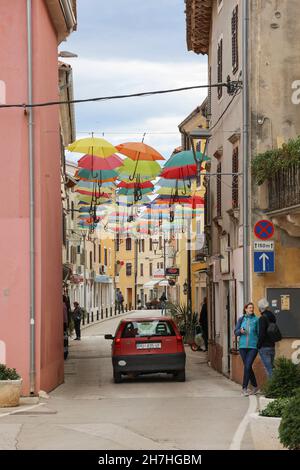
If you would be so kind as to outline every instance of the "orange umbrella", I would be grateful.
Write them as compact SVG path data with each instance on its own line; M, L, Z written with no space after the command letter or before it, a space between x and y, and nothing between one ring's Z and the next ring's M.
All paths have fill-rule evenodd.
M115 147L119 153L125 155L133 160L147 160L149 161L164 160L164 157L152 147L142 142L130 142L126 143L123 143Z

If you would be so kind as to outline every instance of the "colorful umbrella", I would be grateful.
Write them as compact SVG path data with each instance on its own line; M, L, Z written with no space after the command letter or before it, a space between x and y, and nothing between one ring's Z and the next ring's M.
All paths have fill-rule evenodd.
M79 159L78 164L79 167L88 170L92 171L99 170L114 170L122 165L122 159L116 155L112 155L105 158L93 155L85 155Z
M150 180L155 179L158 175L160 173L161 169L160 165L155 161L134 161L127 157L123 162L123 166L118 169L118 173L122 180L123 177L127 178L131 181L137 179L142 178Z
M128 143L123 143L117 146L116 147L119 153L123 154L131 159L136 161L138 160L149 161L164 160L164 157L152 147L142 142L126 142Z
M197 164L197 162L201 163L203 162L210 161L210 158L206 156L200 152L196 152L196 161L192 151L182 151L178 153L174 153L165 164L163 168L169 168L180 167L188 165L192 165Z
M77 140L69 145L68 145L67 149L71 152L76 152L91 155L97 156L103 158L108 157L113 154L118 150L114 146L102 138L96 138L92 137L90 138L85 138Z

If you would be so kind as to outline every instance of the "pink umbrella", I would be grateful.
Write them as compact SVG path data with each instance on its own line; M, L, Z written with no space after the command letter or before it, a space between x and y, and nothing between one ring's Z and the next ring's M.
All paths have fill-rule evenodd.
M101 170L112 170L121 166L123 162L121 158L114 154L106 158L100 158L96 156L89 155L85 155L79 159L78 164L79 167L92 171Z

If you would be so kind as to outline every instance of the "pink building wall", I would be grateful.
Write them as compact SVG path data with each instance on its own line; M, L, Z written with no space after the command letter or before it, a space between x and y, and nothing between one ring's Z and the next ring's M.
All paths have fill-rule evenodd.
M15 367L23 377L23 394L29 394L29 273L29 190L27 117L22 109L0 109L1 164L0 207L0 340L5 347L5 357L0 347L0 362L5 360L9 367ZM60 138L58 106L34 109L34 129L36 220L36 393L40 390L50 391L63 381L63 328L61 283L62 279L61 240L60 148ZM26 0L19 0L12 6L11 1L0 0L0 35L1 39L0 58L0 79L6 83L6 103L27 102L27 53ZM58 100L57 37L44 3L40 0L33 0L33 67L34 101Z

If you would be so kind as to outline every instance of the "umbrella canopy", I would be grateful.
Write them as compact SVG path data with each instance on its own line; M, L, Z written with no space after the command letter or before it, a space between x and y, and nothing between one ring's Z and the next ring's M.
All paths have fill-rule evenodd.
M192 151L182 151L180 152L172 155L166 163L165 162L164 168L170 168L179 167L187 165L192 165L197 164L197 161L201 163L206 161L210 161L210 158L206 156L200 152L196 152L196 162L194 155Z
M92 155L85 155L79 159L78 164L79 167L92 171L99 170L112 170L121 166L122 164L122 159L118 156L114 154L106 158L102 158L98 156Z
M79 181L75 187L75 192L77 188L78 189L82 189L103 193L101 192L112 193L113 191L113 187L112 189L111 183L96 183L89 181Z
M191 186L190 181L182 180L172 180L170 179L160 178L156 184L160 187L174 188L176 187L179 189L184 188L188 188L188 190Z
M137 186L137 183L135 182L130 182L122 181L117 185L119 189L120 188L124 188L133 189ZM153 189L154 187L153 183L150 182L152 181L146 181L142 182L139 182L138 184L139 188L149 188Z
M87 138L79 139L67 146L67 149L71 152L75 152L82 153L90 155L99 156L97 157L105 158L115 153L118 150L114 146L104 139L100 138L90 137L92 138Z
M121 188L118 192L119 195L133 195L136 193L136 189ZM150 193L154 190L151 188L139 188L138 190L140 194L145 194Z
M80 180L94 182L110 182L110 183L115 181L117 177L117 173L113 170L93 171L83 169L79 169L76 173L76 178L77 176Z
M128 143L123 143L117 146L116 147L118 152L128 157L133 160L140 160L149 161L164 160L164 157L152 147L142 142L126 142Z
M132 181L135 179L139 179L139 177L150 180L155 179L160 172L161 168L159 164L155 161L134 161L127 157L123 162L123 166L118 169L118 173L122 180L122 177L128 178Z
M180 196L189 196L192 194L191 189L186 188L185 190L184 187L183 187L179 189L174 188L162 187L156 191L156 194L163 195L168 195L173 196L176 194Z
M197 167L196 163L191 165L187 165L180 167L169 168L169 167L163 169L160 176L166 179L173 179L177 180L182 179L187 179L195 177L197 174Z

